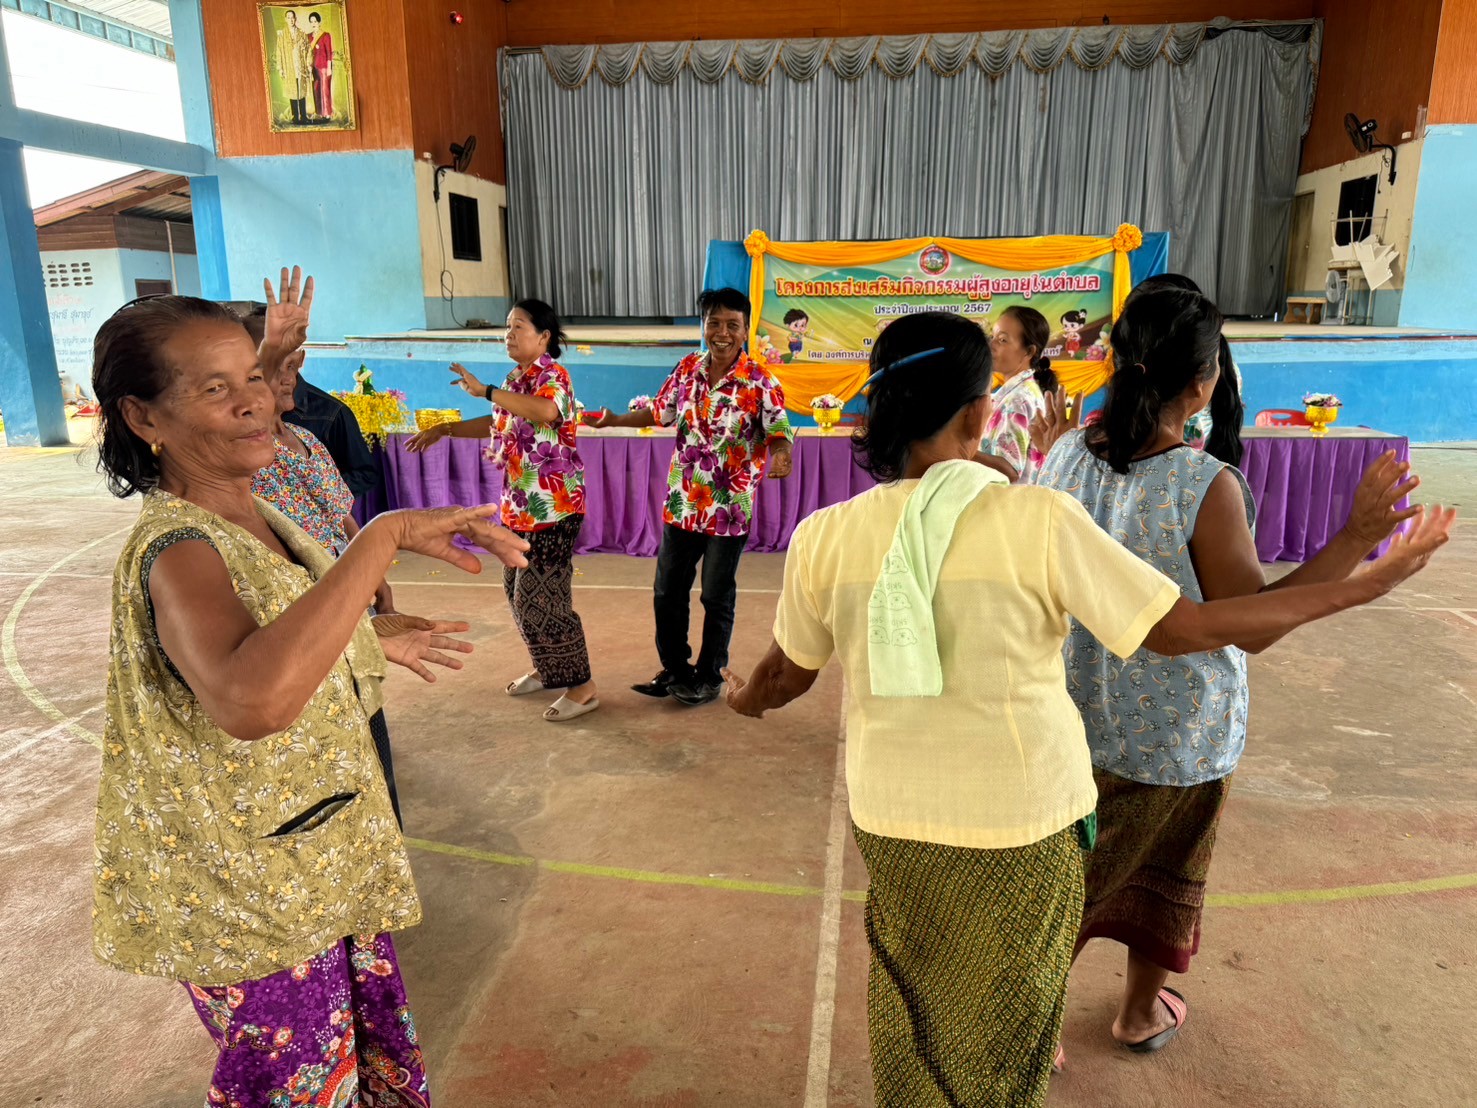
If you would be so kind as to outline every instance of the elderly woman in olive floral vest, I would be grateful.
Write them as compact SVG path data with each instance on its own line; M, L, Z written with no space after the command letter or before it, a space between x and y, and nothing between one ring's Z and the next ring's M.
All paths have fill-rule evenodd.
M393 513L370 522L337 561L284 516L251 494L253 473L273 460L273 400L261 367L301 344L304 318L295 281L272 317L260 355L232 312L202 299L170 296L130 304L105 323L95 340L94 385L101 407L100 464L115 495L143 494L140 516L118 559L113 585L111 651L97 826L94 932L97 956L122 970L180 979L221 1051L207 1101L253 1108L299 1103L384 1103L421 1106L429 1102L421 1055L389 933L418 923L422 910L369 732L387 659L414 666L431 659L450 626L398 615L372 627L365 609L398 548L418 551L475 572L478 560L451 545L458 532L517 564L525 544L485 522L495 508Z

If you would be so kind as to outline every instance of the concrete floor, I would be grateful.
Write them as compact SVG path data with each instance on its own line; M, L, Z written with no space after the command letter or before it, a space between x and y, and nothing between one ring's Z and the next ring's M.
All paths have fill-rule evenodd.
M388 688L397 767L426 923L397 939L438 1101L443 1106L871 1105L864 1012L866 961L860 902L866 876L847 832L839 756L839 674L831 667L805 700L759 724L715 707L689 713L624 691L652 673L648 561L601 557L579 560L578 594L604 693L603 711L565 730L540 722L541 698L510 700L499 691L526 663L495 583L407 557L391 575L406 610L469 618L478 653L433 687L396 674ZM1253 732L1221 832L1201 955L1181 985L1192 1006L1186 1033L1163 1054L1142 1058L1114 1048L1107 1033L1121 979L1121 950L1096 942L1073 973L1066 1030L1068 1072L1053 1080L1050 1108L1477 1104L1471 1059L1477 1046L1477 802L1477 527L1468 521L1431 571L1381 605L1302 632L1253 662ZM89 938L92 824L111 565L136 506L111 500L75 451L0 450L0 618L3 622L0 848L4 989L0 991L0 1105L198 1107L213 1063L210 1043L177 985L118 974L93 962ZM734 659L747 667L766 645L782 559L754 555L745 559ZM1477 507L1477 451L1417 450L1429 496Z

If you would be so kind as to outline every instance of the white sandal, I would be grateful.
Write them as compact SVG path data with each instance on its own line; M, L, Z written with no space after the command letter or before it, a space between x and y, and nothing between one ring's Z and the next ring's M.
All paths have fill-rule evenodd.
M523 676L510 683L506 688L507 695L515 697L523 696L546 691L563 691L561 690L546 690L538 673L531 673Z
M544 720L555 723L565 723L595 711L601 706L598 698L593 698L584 705L571 700L566 696L562 695L544 712Z

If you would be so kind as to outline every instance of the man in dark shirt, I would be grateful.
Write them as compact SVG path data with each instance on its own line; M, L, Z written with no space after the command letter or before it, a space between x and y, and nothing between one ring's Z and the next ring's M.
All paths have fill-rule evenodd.
M300 374L294 394L295 408L283 414L285 421L308 430L325 445L354 497L359 498L380 488L383 480L381 469L364 439L356 419L348 406L327 392L311 384ZM265 324L265 307L264 303L241 315L243 324L257 345L262 341Z

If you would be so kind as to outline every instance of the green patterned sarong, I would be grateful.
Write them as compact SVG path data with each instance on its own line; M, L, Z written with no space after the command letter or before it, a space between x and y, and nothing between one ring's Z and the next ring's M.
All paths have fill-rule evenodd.
M878 1108L1039 1108L1044 1102L1064 1012L1066 984L1083 905L1083 870L1077 831L1071 826L1027 847L985 850L877 836L852 828L870 875L865 924L871 954L867 1017Z

